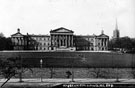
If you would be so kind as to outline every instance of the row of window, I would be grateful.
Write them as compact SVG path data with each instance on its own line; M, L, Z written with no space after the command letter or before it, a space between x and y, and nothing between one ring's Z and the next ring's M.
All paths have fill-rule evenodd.
M39 43L39 45L44 46L49 46L51 44L47 42L43 43Z
M92 38L84 38L88 41L94 42L93 41L95 40Z
M48 47L38 47L38 50L50 50L50 48Z
M39 40L39 41L43 40L48 41L50 40L50 37L33 37L34 40Z
M89 50L93 51L95 49L92 47L76 47L77 50Z

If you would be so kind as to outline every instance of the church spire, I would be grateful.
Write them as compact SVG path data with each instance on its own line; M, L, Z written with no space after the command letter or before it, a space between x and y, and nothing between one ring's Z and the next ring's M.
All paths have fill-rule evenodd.
M118 27L117 19L116 17L116 21L115 30L113 32L113 38L119 38L120 36L119 30Z
M118 28L117 17L116 20L115 30L118 30Z

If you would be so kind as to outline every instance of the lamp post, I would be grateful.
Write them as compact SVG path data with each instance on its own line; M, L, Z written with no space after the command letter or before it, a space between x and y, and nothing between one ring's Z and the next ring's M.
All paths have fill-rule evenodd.
M22 79L22 74L23 70L22 63L22 59L19 55L20 63L20 67L19 78L19 82L23 82Z
M72 70L72 78L71 82L75 82L74 79L74 68L73 63L74 65L74 59L72 62L72 68L71 66Z
M40 65L41 71L42 69L43 61L44 60L40 59ZM42 76L42 70L41 72L41 82L43 82Z

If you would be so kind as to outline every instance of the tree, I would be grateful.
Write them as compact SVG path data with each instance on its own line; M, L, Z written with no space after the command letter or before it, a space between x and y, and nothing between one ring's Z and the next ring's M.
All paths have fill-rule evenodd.
M122 38L112 39L109 41L109 49L113 50L116 49L121 50L119 49L126 51L132 50L135 46L135 40L128 37L120 37Z
M1 37L0 35L0 50L12 50L13 48L12 47L12 43L11 38Z
M3 33L1 31L0 36L1 37L5 37Z
M132 47L132 42L130 38L128 37L122 37L120 40L121 44L121 48L128 50L130 49L131 50L133 46Z
M50 72L50 78L53 78L53 76L55 73L54 68L52 67L49 68Z
M22 59L21 61L20 57L16 57L18 58L1 58L0 61L0 65L1 75L5 77L4 78L8 79L0 86L3 87L12 77L16 77L14 76L19 75L20 80L22 81L22 72L23 74L26 70L30 69L29 70L33 72L31 68L29 68L31 67L25 64L22 64Z

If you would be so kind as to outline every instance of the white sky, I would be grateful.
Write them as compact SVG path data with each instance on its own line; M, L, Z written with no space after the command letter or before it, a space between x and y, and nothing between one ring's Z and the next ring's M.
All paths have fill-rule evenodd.
M16 33L18 27L19 29L20 27L22 35L27 33L32 34L49 34L50 29L55 29L60 27L64 27L66 28L74 31L76 35L81 35L79 34L85 35L89 34L90 35L94 34L98 35L100 34L102 29L105 31L103 32L111 37L112 37L113 33L114 28L115 30L116 18L117 18L119 30L120 30L120 36L124 36L135 37L135 0L0 0L0 32L4 33L5 36L8 37L12 34Z

